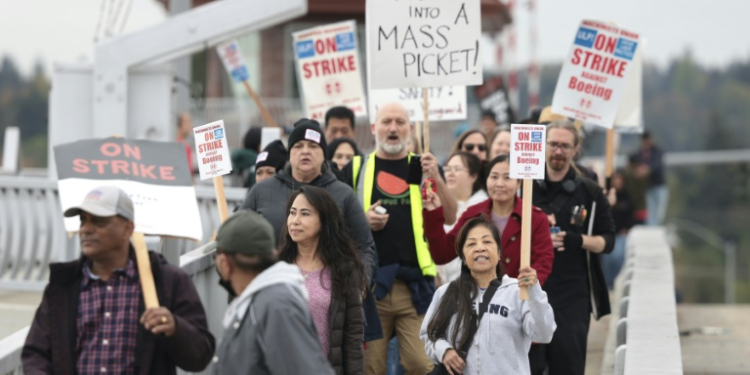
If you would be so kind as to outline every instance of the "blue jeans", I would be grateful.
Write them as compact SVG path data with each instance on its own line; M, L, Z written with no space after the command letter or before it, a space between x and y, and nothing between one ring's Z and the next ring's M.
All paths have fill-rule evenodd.
M387 375L404 375L405 371L403 367L400 364L400 360L398 342L397 337L394 336L389 342L388 348L387 369Z
M646 193L646 199L648 214L647 225L652 226L657 226L663 224L666 214L669 195L668 189L666 185L661 185L649 188Z
M614 289L614 282L620 271L623 266L626 246L626 242L627 234L617 234L615 240L614 248L611 254L602 254L601 257L602 268L607 286L610 291Z

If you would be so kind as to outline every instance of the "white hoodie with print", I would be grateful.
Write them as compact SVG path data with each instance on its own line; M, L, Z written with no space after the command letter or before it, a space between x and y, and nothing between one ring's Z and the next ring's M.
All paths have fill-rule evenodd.
M483 315L466 359L463 375L480 375L530 374L528 352L532 343L550 343L556 328L553 311L547 300L547 296L538 283L529 288L529 301L520 301L518 280L507 276L502 277L502 283L491 300L487 312ZM452 332L455 322L455 317L446 333L448 339L440 339L434 342L429 339L427 328L440 303L442 298L450 284L445 284L438 289L424 318L420 333L420 337L425 344L426 355L435 363L441 363L445 352L452 347ZM477 312L484 293L480 293L474 303Z

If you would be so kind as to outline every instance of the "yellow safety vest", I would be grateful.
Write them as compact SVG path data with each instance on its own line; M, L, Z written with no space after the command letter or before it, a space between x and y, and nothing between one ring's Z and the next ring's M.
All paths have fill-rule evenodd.
M427 242L425 238L424 233L422 210L422 199L419 185L410 184L409 189L411 205L411 214L413 231L418 262L424 276L436 276L437 272L436 266L429 251ZM372 194L375 176L375 152L365 156L364 162L361 156L354 156L352 166L353 185L356 191L365 211L367 211L372 203ZM365 172L360 176L360 171L363 164L365 165ZM411 159L412 153L408 154L408 162Z

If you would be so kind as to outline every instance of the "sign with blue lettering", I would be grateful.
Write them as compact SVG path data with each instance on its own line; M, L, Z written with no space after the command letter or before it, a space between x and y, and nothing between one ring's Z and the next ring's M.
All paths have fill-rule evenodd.
M597 31L589 28L580 27L576 35L575 39L574 44L582 46L588 48L592 48L597 35Z
M322 25L309 29L299 31L292 34L297 75L304 110L308 118L323 121L327 110L335 106L345 106L352 110L357 117L367 115L367 105L362 78L362 71L357 44L356 21L345 21L332 24Z
M347 32L349 33L336 34L336 39L337 51L344 51L354 49L356 46L356 42L354 38L354 32Z
M315 50L313 40L305 40L296 43L297 58L301 59L315 56Z
M638 43L634 41L624 38L619 38L614 52L614 56L629 60L632 60L634 56Z
M552 113L577 119L584 122L608 128L612 128L618 120L624 96L629 87L640 92L637 74L629 74L633 71L640 72L641 58L639 51L640 38L639 34L610 23L593 20L583 20L577 30L568 55L560 72L552 102ZM631 104L636 99L630 99L629 108L637 108ZM637 106L640 106L640 99L637 99ZM635 118L641 117L636 114Z
M225 68L236 82L242 82L249 79L249 73L243 58L239 45L237 41L231 41L217 46L217 52L219 55Z

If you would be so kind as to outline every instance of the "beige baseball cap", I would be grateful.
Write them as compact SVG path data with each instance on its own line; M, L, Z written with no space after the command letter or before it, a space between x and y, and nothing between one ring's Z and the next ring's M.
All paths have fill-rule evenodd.
M83 203L78 206L68 208L64 213L64 217L72 217L77 216L84 212L101 217L109 217L119 215L131 221L134 221L134 209L132 201L123 190L113 186L102 186L94 189L89 192L84 199Z

